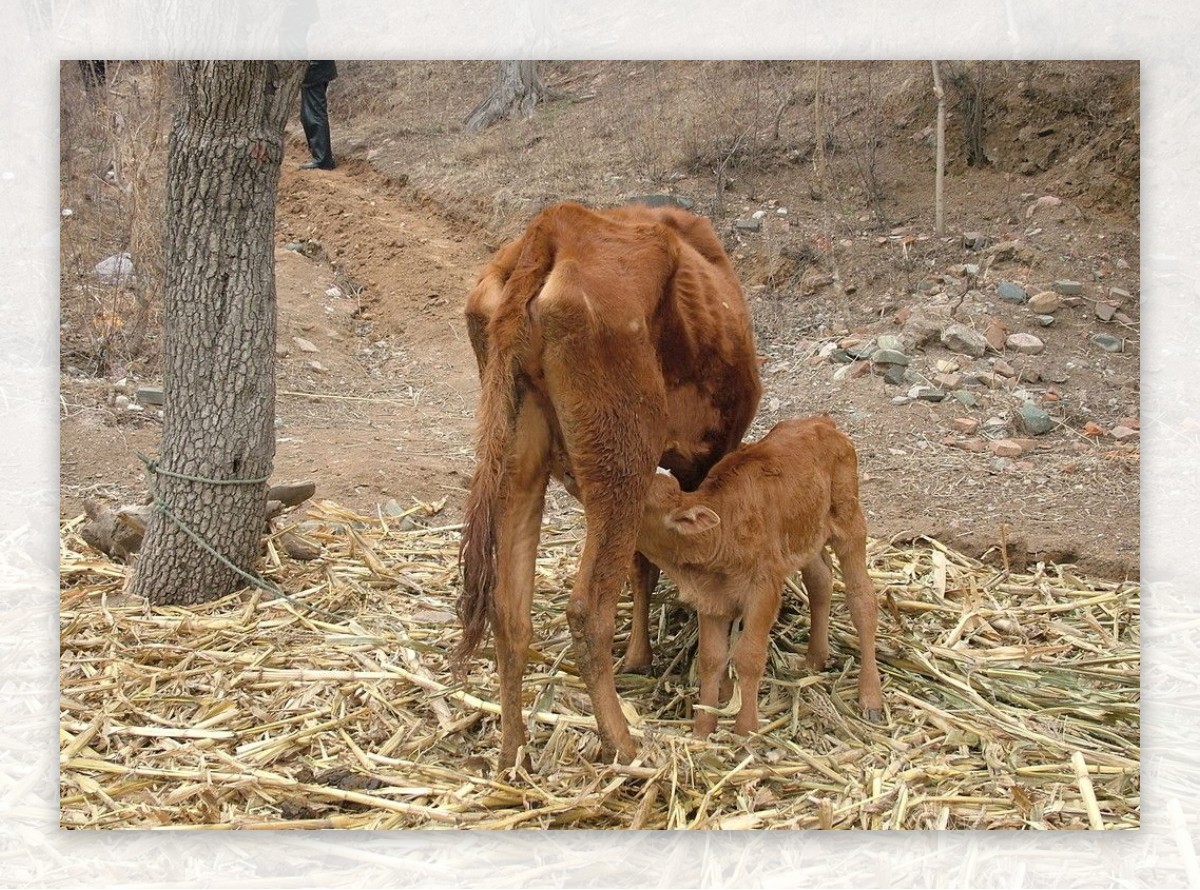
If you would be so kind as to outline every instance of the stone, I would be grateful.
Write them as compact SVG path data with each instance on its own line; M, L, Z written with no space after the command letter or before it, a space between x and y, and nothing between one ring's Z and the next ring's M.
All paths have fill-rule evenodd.
M904 351L904 346L899 336L888 334L879 336L876 340L876 345L879 349L899 351Z
M131 404L131 401L127 395L119 394L114 398L114 407L119 411L128 411Z
M1105 429L1101 426L1093 421L1087 421L1081 430L1081 434L1087 437L1097 438L1107 434Z
M93 272L103 283L118 284L132 277L134 273L134 266L130 255L128 252L110 256L95 265Z
M293 342L300 351L308 353L318 353L320 350L310 341L301 337L294 337Z
M1042 291L1031 297L1028 302L1028 307L1030 311L1036 314L1051 314L1061 308L1062 304L1062 300L1061 296L1053 291Z
M1123 441L1140 435L1139 431L1130 427L1122 425L1117 425L1112 428L1110 435L1115 439L1119 441Z
M956 430L968 435L973 435L978 429L981 423L975 418L963 417L953 419L952 424Z
M905 377L904 367L899 365L892 365L888 367L883 376L884 381L891 385L902 385L906 382Z
M314 359L309 361L305 364L313 371L319 373L324 373L328 370L318 361Z
M878 349L870 354L871 361L876 364L887 365L908 365L910 362L910 358L902 352L890 349Z
M1014 283L1007 281L1001 281L997 288L997 294L1000 299L1012 303L1025 303L1028 299L1028 295L1024 288Z
M1030 246L1019 240L1011 240L998 243L987 249L986 253L993 257L997 261L1012 260L1027 265L1032 265L1037 256Z
M1022 422L1027 432L1033 435L1042 435L1052 430L1055 426L1054 420L1045 410L1030 402L1025 402L1019 410Z
M1053 290L1062 295L1067 296L1078 295L1082 293L1082 284L1077 281L1064 279L1062 280L1056 280L1053 284Z
M138 388L136 392L136 398L139 403L143 405L149 405L162 406L164 403L164 391L162 387L152 386L144 386Z
M912 386L908 392L909 397L915 399L932 402L939 402L945 399L945 392L934 387L919 385Z
M945 328L942 332L940 338L942 344L953 352L966 354L976 358L983 356L988 346L988 342L985 337L974 329L960 323L954 323Z
M1034 320L1039 326L1044 327L1052 326L1055 322L1055 317L1051 315L1033 315Z
M1132 299L1132 294L1128 291L1118 287L1110 287L1109 292L1109 297L1113 300L1119 303L1123 303Z
M761 219L736 219L733 224L735 230L745 232L757 232L761 230L762 224Z
M984 440L979 438L957 439L949 437L942 440L943 444L973 453L981 453L986 449L987 445Z
M1108 322L1112 321L1117 310L1118 306L1114 303L1103 301L1098 301L1095 305L1094 314L1101 322Z
M974 231L964 233L962 237L962 242L964 247L969 250L976 251L982 250L987 244L987 237L983 233Z
M966 407L976 407L979 403L978 398L971 392L961 389L956 389L951 394L953 398Z
M1029 355L1037 355L1042 353L1045 348L1044 342L1035 335L1021 332L1010 334L1006 341L1006 348L1011 349L1019 353Z
M991 364L992 370L999 375L1010 378L1017 376L1017 372L1007 361L1002 358L996 358Z
M988 327L984 335L988 347L997 352L1002 352L1009 332L1007 326L998 320L994 319L989 322Z
M961 375L953 373L951 374L936 374L934 377L934 383L940 388L948 391L958 389L961 385Z
M1094 335L1090 340L1101 348L1109 352L1119 353L1124 351L1124 339L1111 335L1102 333Z
M1005 438L992 441L988 443L988 447L992 454L998 457L1013 458L1020 456L1023 452L1021 446L1013 440Z

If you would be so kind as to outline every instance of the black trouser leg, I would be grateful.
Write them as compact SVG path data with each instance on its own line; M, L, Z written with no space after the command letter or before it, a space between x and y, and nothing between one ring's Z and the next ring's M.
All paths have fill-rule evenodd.
M320 167L331 169L334 165L331 143L327 104L327 83L320 83L310 87L303 87L301 91L301 100L300 117L311 155Z

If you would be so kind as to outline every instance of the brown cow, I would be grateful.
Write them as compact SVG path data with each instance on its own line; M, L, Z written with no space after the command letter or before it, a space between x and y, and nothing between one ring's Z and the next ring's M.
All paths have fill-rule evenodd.
M550 474L565 482L583 504L588 534L567 609L580 670L591 696L605 757L633 758L635 750L614 686L612 648L616 605L626 571L633 563L638 522L657 463L674 471L685 485L695 486L715 462L737 445L755 412L761 393L752 333L743 294L718 238L706 220L677 209L633 207L597 212L567 202L541 211L520 238L500 250L482 273L466 304L467 324L482 376L476 468L468 497L461 549L463 591L458 607L464 635L455 656L461 660L475 651L489 623L494 631L501 703L501 766L514 764L525 735L521 713L521 683L532 633L530 610L544 493ZM655 575L642 560L635 590L635 622L627 658L650 660L645 605Z
M858 499L857 457L851 441L826 417L781 421L758 443L744 445L718 462L696 492L684 492L672 475L659 474L650 488L636 546L676 582L680 598L698 611L700 629L698 663L700 690L693 731L704 738L716 727L715 706L731 692L727 662L737 670L741 703L734 729L744 735L758 726L757 693L765 665L770 632L780 608L785 579L800 567L813 612L806 661L811 670L822 670L829 656L828 633L832 577L826 545L833 545L845 579L846 597L860 645L859 702L868 720L882 720L882 698L875 656L877 602L866 564L866 524ZM732 620L741 617L743 633L729 658L729 639Z

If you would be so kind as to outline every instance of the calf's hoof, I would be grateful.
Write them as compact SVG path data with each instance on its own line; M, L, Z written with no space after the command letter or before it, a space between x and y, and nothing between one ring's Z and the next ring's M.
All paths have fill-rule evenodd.
M868 722L877 724L885 722L882 708L867 708L863 710L863 718Z

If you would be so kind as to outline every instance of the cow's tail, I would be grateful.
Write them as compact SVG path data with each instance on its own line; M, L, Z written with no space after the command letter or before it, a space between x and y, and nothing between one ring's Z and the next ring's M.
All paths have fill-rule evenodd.
M466 503L460 550L462 589L456 608L463 635L452 656L457 669L476 651L488 627L498 577L497 520L504 507L504 476L524 389L521 367L531 339L528 305L539 293L553 259L547 227L534 225L527 233L525 251L504 288L504 297L489 325L487 358L482 374L477 436L477 462Z

